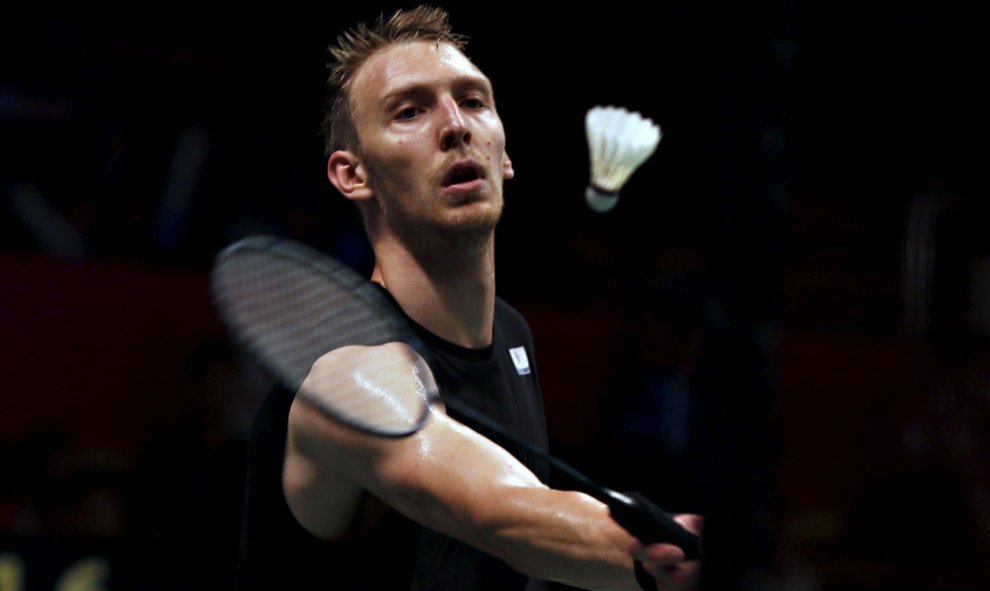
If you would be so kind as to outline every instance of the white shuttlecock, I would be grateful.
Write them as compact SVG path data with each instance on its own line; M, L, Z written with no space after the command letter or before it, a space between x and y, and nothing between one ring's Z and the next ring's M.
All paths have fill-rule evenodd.
M592 210L601 213L611 210L618 203L619 193L630 177L655 151L662 136L659 126L649 119L621 107L609 106L595 106L586 113L585 123L590 159L590 181L585 193L587 204Z

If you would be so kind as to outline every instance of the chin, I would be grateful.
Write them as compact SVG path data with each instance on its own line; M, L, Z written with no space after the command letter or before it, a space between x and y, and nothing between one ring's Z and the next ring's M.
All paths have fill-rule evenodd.
M503 204L499 201L498 203L473 203L447 212L447 216L437 222L440 229L455 235L477 235L481 237L486 236L492 232L500 220L503 208Z
M421 209L411 209L400 207L388 210L384 217L385 224L411 245L424 241L431 242L438 239L442 242L450 241L452 246L459 244L466 246L483 243L489 239L500 219L503 209L503 201L499 195L494 197L481 193L465 194L463 199L452 200L448 198L442 205L438 203L433 207Z

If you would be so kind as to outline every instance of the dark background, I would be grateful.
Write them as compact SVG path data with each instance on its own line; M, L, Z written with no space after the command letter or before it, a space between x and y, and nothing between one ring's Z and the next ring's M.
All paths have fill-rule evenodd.
M990 9L975 3L873 3L863 6L791 1L636 4L622 0L588 6L448 3L455 29L472 37L467 51L493 81L517 177L507 185L507 209L498 233L499 292L528 316L536 336L553 449L611 486L643 489L670 509L705 512L710 588L766 588L769 576L794 589L985 589L990 541L988 310L990 147L988 31ZM371 260L354 211L326 183L319 128L327 45L343 28L393 7L331 4L318 9L250 11L213 15L162 7L81 18L59 15L7 20L0 41L0 364L3 372L0 453L0 589L50 589L60 577L103 579L111 589L227 587L238 534L244 435L266 381L227 343L210 307L205 277L215 251L240 236L265 231L305 241L366 270ZM588 163L582 116L595 104L620 104L656 120L665 132L657 153L631 179L616 210L594 214L582 202Z

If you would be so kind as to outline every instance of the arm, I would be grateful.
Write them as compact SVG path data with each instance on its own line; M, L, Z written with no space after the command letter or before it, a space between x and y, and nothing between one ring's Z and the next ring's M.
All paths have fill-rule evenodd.
M527 575L594 589L638 589L633 576L631 552L636 540L612 521L605 506L582 493L550 490L505 450L437 410L422 430L406 438L389 439L361 434L324 417L304 396L298 396L291 411L284 483L289 504L300 523L322 538L333 538L345 531L361 490L366 489L417 522L462 540L496 556ZM352 348L337 350L318 362L304 387L310 395L319 395L320 387L349 388L350 370L374 359L376 373L397 396L415 395L401 390L416 388L409 365L423 362L402 344L391 344L373 348ZM661 544L650 546L654 563L675 564L682 555L679 549Z

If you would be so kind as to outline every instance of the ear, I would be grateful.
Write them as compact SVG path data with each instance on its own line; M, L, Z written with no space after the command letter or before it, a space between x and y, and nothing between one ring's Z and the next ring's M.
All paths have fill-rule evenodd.
M366 171L357 156L352 152L345 150L337 150L330 155L327 166L327 173L330 181L345 198L359 201L368 199L372 197L372 190L367 181Z
M503 179L507 180L514 178L514 171L511 160L506 152L503 152Z

